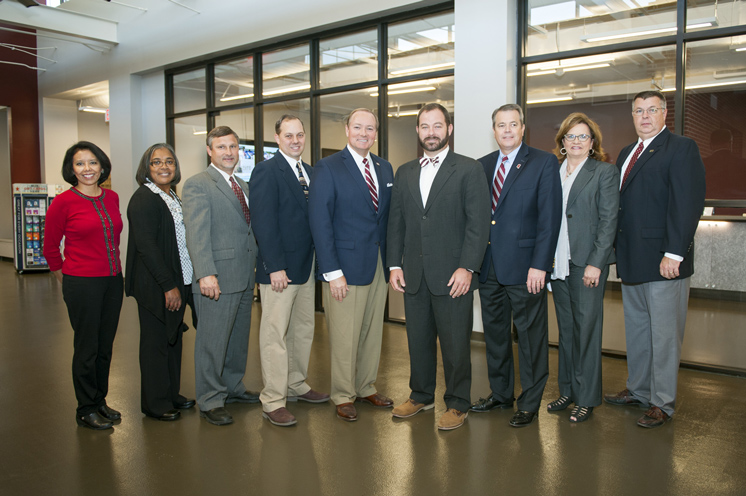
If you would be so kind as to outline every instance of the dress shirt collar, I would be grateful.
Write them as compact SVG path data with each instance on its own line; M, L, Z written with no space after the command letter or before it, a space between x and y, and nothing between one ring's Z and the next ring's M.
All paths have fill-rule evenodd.
M639 136L637 142L633 151L639 144L641 141L643 144L643 150L645 150L654 139L666 128L665 124L659 132L654 136L645 140L642 140Z
M230 185L230 180L232 176L233 178L233 174L228 174L222 170L211 163L210 166L217 170L229 185Z

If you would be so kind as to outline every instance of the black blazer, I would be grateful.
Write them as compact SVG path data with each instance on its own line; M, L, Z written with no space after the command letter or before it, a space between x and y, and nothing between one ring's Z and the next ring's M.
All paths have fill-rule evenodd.
M397 170L392 196L387 238L387 260L390 265L402 267L406 284L405 291L411 294L418 292L423 273L430 291L433 295L448 295L451 289L446 285L456 269L463 268L477 272L482 263L489 236L490 201L487 193L484 173L479 163L450 150L437 172L427 199L427 204L423 207L419 180L421 168L417 159L403 165ZM477 288L478 278L473 276L470 290Z
M182 295L182 306L186 305L182 271L173 218L166 204L160 197L145 186L140 186L131 197L127 210L129 225L129 235L126 260L125 279L125 292L127 296L132 296L144 307L165 323L170 337L174 336L181 324L183 312L167 312L165 306L165 292L177 287Z
M529 268L547 271L546 280L550 279L561 221L562 209L562 189L558 171L560 165L554 155L528 146L522 143L503 185L503 189L490 225L490 243L486 251L480 274L480 282L486 282L490 265L494 265L497 280L504 285L526 284ZM494 173L497 166L499 150L479 159L487 179L490 198Z
M270 273L283 270L294 285L304 284L310 275L314 252L313 242L308 218L308 203L295 172L283 155L278 152L274 157L258 164L252 174L249 184L250 196L249 203L252 224L259 248L256 266L256 282L264 284L270 284ZM310 165L303 163L304 176L310 179L311 171Z
M624 283L639 283L665 280L660 274L660 262L666 252L684 257L679 267L680 279L693 275L693 239L704 207L705 191L705 168L697 145L692 139L676 135L665 128L649 145L638 159L620 192L620 205L616 243L617 273ZM616 165L620 171L626 159L638 144L634 143L621 150Z

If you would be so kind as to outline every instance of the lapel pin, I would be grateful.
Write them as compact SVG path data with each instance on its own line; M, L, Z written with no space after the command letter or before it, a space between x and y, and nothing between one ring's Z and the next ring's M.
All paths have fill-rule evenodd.
M520 169L521 165L520 163L516 165L516 169Z
M654 149L650 149L649 152L649 153L653 153L655 150Z

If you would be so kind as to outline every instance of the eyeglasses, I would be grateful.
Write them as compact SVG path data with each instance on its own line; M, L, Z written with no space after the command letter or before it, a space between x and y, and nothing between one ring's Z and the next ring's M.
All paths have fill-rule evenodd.
M665 109L666 108L660 108L652 107L647 109L643 109L639 108L632 111L632 114L638 117L642 116L645 112L652 116L656 115L659 111L664 113Z
M150 165L153 167L158 168L165 164L167 167L171 168L175 166L175 160L173 159L167 159L164 161L159 160L161 159L157 159L152 161L151 160Z
M572 141L576 139L576 137L579 141L584 142L588 140L591 136L586 134L581 134L577 135L573 134L566 134L565 136L564 134L564 139L568 141Z

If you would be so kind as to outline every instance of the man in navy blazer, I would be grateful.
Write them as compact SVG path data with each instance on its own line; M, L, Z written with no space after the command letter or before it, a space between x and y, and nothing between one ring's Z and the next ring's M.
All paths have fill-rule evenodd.
M336 406L337 416L346 421L357 421L356 400L387 408L393 405L392 400L376 392L375 386L381 347L384 309L387 295L386 236L393 178L393 170L390 163L370 153L377 136L378 118L370 109L356 109L345 119L345 132L349 141L345 149L319 161L315 166L310 187L309 216L319 269L319 279L324 281L322 294L331 348L331 397Z
M608 403L619 405L643 405L650 409L636 422L642 427L657 427L669 420L674 412L679 364L687 312L690 278L693 273L693 240L704 205L705 193L705 168L698 148L694 140L673 134L664 126L667 112L665 97L659 91L644 91L636 95L633 101L632 112L638 140L621 151L616 164L621 174L620 205L616 243L617 272L622 281L622 287L628 372L627 388L618 393L603 396Z
M511 316L517 330L520 360L519 365L522 392L517 401L517 410L509 425L520 427L530 424L538 412L548 374L548 321L546 283L550 277L561 222L562 196L558 161L554 155L522 144L525 127L522 107L515 104L506 104L494 111L492 117L493 129L499 150L479 159L485 170L492 200L492 218L490 228L490 240L480 273L480 296L491 394L473 404L470 410L483 413L497 408L512 408L514 397L514 373L511 332Z
M308 196L311 167L300 159L306 145L304 125L298 117L284 114L275 124L275 138L280 151L270 159L259 163L253 172L249 183L252 224L259 248L256 275L262 294L262 312L259 342L262 373L264 387L260 395L264 417L277 426L290 426L298 422L286 406L286 400L319 403L327 402L330 395L314 391L306 382L309 360L314 333L315 309L314 247L308 220Z

